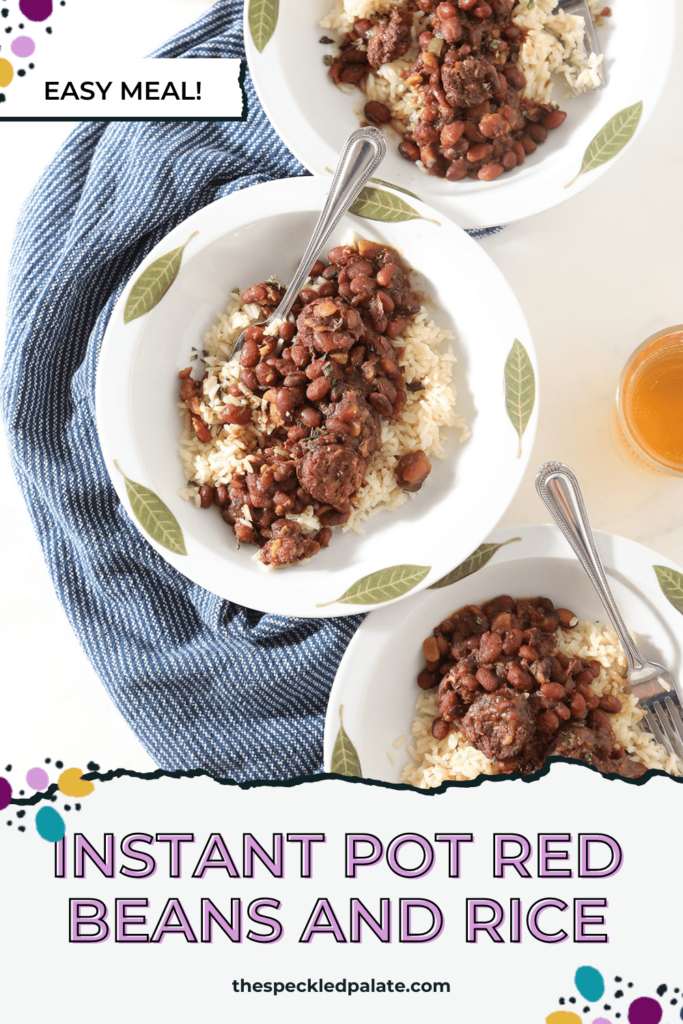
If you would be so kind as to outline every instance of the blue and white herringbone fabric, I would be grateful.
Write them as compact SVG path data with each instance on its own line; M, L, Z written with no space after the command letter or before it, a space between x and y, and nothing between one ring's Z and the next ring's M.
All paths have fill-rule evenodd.
M40 180L21 214L11 265L9 327L3 381L3 412L14 466L59 597L76 634L115 703L155 761L164 769L203 769L216 777L284 779L320 770L324 712L337 665L362 617L327 620L290 619L256 612L225 601L195 585L167 564L141 537L117 499L104 466L95 427L95 374L102 338L114 305L134 269L173 227L206 204L252 184L306 173L269 124L246 74L249 116L246 123L85 123L77 127ZM242 0L224 0L155 55L176 57L243 57Z

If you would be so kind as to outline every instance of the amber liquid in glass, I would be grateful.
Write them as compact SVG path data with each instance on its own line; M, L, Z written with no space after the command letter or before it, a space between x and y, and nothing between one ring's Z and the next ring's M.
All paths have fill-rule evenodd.
M679 472L683 471L683 332L678 331L653 341L640 350L627 371L623 387L623 413L632 438L642 452L661 465Z

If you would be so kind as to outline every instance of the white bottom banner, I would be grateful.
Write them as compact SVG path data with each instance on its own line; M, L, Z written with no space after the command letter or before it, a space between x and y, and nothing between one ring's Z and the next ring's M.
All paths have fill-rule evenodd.
M52 810L49 798L25 808L24 831L6 830L1 848L0 941L11 1020L70 1021L88 1011L99 1021L200 1018L206 1014L259 1021L320 1015L328 1019L370 1021L385 1013L398 1022L434 1014L479 1024L581 1024L673 1024L681 1019L679 921L683 898L669 868L683 838L677 782L660 776L639 785L604 778L586 767L556 763L547 777L532 783L507 778L470 787L455 786L438 795L324 777L297 784L222 785L204 777L95 780L93 791L67 816L66 835L58 842L44 841Z

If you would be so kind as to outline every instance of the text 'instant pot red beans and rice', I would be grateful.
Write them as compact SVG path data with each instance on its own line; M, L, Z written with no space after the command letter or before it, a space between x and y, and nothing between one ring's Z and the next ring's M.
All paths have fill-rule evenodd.
M196 485L184 494L206 509L215 504L240 541L258 547L258 560L271 567L289 565L308 559L329 545L333 527L346 524L373 504L365 490L370 469L375 497L392 507L399 503L390 492L417 493L432 470L428 452L441 456L439 425L465 425L453 415L454 396L447 382L430 370L420 380L409 351L425 328L425 316L397 251L376 243L362 241L335 247L328 253L329 266L319 260L311 272L311 287L303 289L292 311L292 318L264 328L252 323L273 314L285 290L274 278L250 287L232 307L238 318L205 342L206 372L200 381L191 379L191 366L181 371L180 399L188 421L183 454L187 476ZM427 433L409 428L427 392L445 405ZM228 363L220 342L234 343L240 327L250 323L238 366ZM450 377L451 354L432 355ZM435 344L445 339L445 332L436 331Z
M454 181L470 178L488 182L524 163L551 131L561 126L567 115L550 100L551 72L563 72L574 92L599 84L599 57L585 54L583 47L583 19L553 10L554 0L515 4L510 0L399 0L391 4L376 0L338 0L332 13L320 23L343 32L338 55L332 61L328 75L343 89L358 86L369 96L363 112L368 123L392 126L403 137L398 147L400 154L431 175ZM352 12L365 14L352 20Z

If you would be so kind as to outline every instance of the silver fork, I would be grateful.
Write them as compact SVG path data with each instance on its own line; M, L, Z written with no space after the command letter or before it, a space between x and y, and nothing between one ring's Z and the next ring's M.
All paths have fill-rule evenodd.
M252 326L266 327L274 319L285 319L289 313L320 252L333 230L358 197L363 187L378 168L386 152L386 144L382 132L376 127L368 126L354 131L348 138L342 151L325 204L314 230L312 237L297 270L278 307L268 318ZM229 361L235 361L244 344L246 334L243 330L234 346Z
M558 0L557 6L569 14L583 17L585 26L585 33L588 44L586 48L588 56L592 53L597 55L601 55L601 51L594 23L586 0ZM604 67L604 57L599 66L599 73L602 85L606 85L606 73Z
M617 633L629 665L627 692L633 693L646 709L645 721L656 740L677 757L683 760L683 720L681 716L680 688L668 671L660 664L645 659L630 636L611 592L593 534L576 474L567 465L557 462L548 462L542 466L536 478L537 491L578 558L596 590Z

